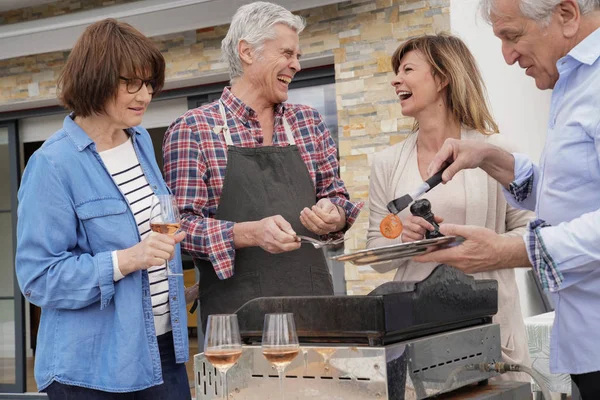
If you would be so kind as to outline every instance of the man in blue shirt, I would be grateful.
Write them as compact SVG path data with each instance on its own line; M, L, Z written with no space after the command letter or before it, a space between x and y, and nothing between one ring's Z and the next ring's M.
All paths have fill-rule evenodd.
M484 228L468 226L442 225L441 230L445 235L460 235L467 239L463 245L417 257L417 261L431 261L447 263L470 273L531 265L542 283L552 294L556 309L556 315L552 333L550 368L554 373L570 373L584 399L600 399L600 312L600 0L481 0L481 10L502 42L502 51L506 62L511 65L517 63L533 78L540 90L553 89L546 144L538 167L522 154L511 154L485 143L448 139L430 165L428 172L432 174L439 170L444 162L451 163L442 176L445 183L462 169L480 167L502 184L508 201L514 206L535 211L538 219L531 222L524 238L504 237Z

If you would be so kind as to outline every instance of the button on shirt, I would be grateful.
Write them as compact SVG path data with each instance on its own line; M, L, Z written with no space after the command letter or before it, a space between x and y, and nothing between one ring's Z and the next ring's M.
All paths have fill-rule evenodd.
M600 327L600 29L597 29L575 47L556 64L560 75L553 91L546 143L539 166L534 166L525 155L515 154L515 181L511 186L511 193L506 192L508 201L514 206L535 210L538 220L531 223L529 232L524 236L530 260L536 273L542 282L552 293L556 311L556 317L552 333L550 366L552 372L578 374L600 370L600 343L597 338Z
M234 272L235 251L233 241L233 222L215 219L226 173L227 159L227 146L221 127L227 123L234 146L253 148L263 146L263 136L256 112L233 95L226 87L220 99L225 107L229 121L223 121L219 111L218 101L189 111L174 122L167 131L163 145L165 180L176 196L182 215L182 229L189 234L182 244L184 249L196 258L210 260L219 278L224 279L231 277ZM273 146L287 146L288 142L282 118L286 118L294 134L294 139L315 187L315 199L327 198L344 209L348 228L353 224L363 204L351 203L343 182L340 178L335 144L320 114L312 107L284 103L276 106L273 137Z

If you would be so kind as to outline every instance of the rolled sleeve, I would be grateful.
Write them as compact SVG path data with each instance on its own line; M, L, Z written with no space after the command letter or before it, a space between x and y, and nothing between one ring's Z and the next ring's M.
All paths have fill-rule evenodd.
M543 228L551 226L540 219L529 222L527 233L523 236L529 259L538 278L543 288L552 291L557 291L564 280L563 276L551 254L549 253L541 232Z
M346 218L346 225L344 231L348 230L352 226L356 220L360 212L364 205L364 203L360 202L355 203L350 201L347 199L339 197L334 197L329 200L334 204L340 206L344 210Z
M510 183L509 188L502 188L505 197L508 203L513 207L533 211L535 206L535 197L532 193L535 195L535 167L528 157L519 153L513 153L515 161L514 173L515 177L514 181Z
M234 275L235 250L233 232L234 223L230 221L224 221L211 218L203 218L193 214L184 214L182 222L182 229L187 233L187 237L182 243L182 248L193 257L210 261L219 279L227 279Z
M206 249L208 257L212 264L216 274L221 280L231 278L234 273L235 251L233 233L234 222L215 220L217 219L205 219L206 224L204 242L201 246Z

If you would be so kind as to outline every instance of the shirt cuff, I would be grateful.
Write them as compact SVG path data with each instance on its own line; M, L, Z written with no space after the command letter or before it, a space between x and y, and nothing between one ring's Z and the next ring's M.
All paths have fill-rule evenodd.
M124 276L121 272L118 265L118 260L117 251L113 251L111 254L112 258L113 268L113 280L116 282L124 278Z
M100 292L100 309L102 310L108 306L115 292L113 275L114 271L111 253L107 251L99 253L94 256L94 260L98 272Z
M554 292L558 290L563 281L563 276L552 257L548 252L541 235L541 229L550 225L539 219L529 222L527 232L523 235L529 259L533 267L533 269L541 284L543 289Z
M533 169L533 165L527 156L517 153L512 153L515 160L515 164L514 171L515 179L509 186L508 190L504 189L506 191L518 202L522 202L528 198L532 191L534 182Z
M216 274L220 280L228 279L234 275L235 252L233 232L234 223L230 221L211 220L207 225L206 230L206 238L208 238L207 252Z
M364 206L364 202L358 202L354 203L344 198L338 197L331 197L330 200L333 204L340 206L344 210L346 218L346 226L342 229L342 233L346 231L353 225L357 218L360 212Z

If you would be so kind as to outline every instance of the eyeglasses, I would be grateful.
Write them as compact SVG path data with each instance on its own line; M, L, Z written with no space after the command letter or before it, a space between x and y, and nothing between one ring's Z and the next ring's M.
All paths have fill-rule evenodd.
M127 78L120 76L119 78L125 82L128 93L134 94L140 91L143 85L146 86L149 94L154 94L154 88L158 85L155 79L144 80L139 78Z

